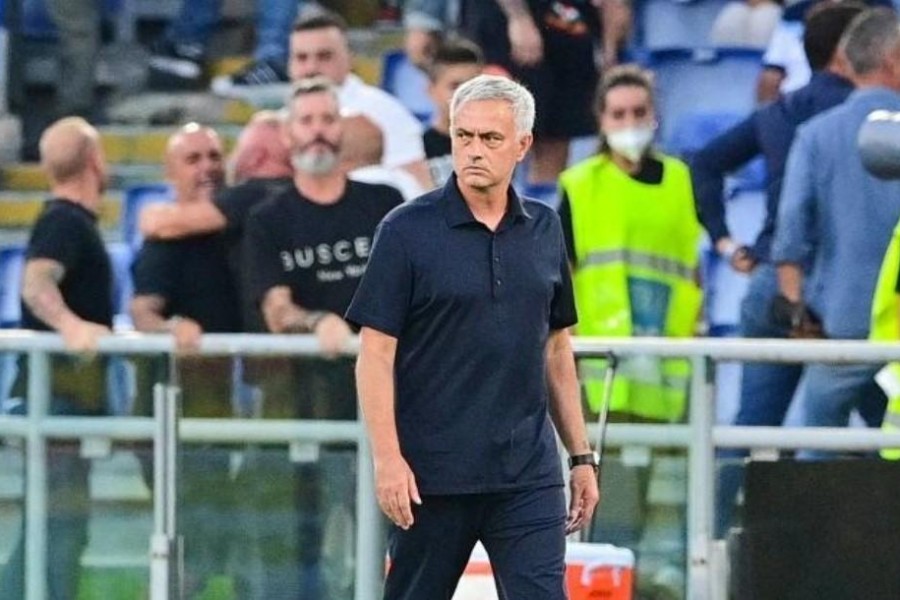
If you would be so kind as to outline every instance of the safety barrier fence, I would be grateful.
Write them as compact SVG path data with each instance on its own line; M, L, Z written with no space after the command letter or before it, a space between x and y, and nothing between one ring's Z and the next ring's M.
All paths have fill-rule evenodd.
M47 534L46 523L47 499L45 454L47 439L122 441L153 440L155 448L154 533L151 556L151 589L154 599L172 597L172 568L168 548L174 492L173 464L167 461L179 443L282 443L352 442L358 445L355 600L373 600L378 597L385 564L380 534L381 520L375 500L370 454L360 422L233 419L223 428L221 420L185 418L177 421L174 410L162 410L178 389L158 385L155 417L80 418L47 416L50 396L50 355L65 352L58 335L9 330L0 332L0 352L28 354L29 371L27 416L0 416L0 438L19 438L25 440L26 458L25 488L26 563L26 600L43 600L46 595ZM620 357L651 356L689 359L692 363L691 400L685 425L609 424L606 446L686 447L688 456L687 534L687 597L693 600L714 600L724 596L720 580L714 576L712 530L716 448L728 447L768 449L872 450L885 447L900 447L900 434L861 429L739 427L715 425L715 385L712 366L719 361L744 361L827 363L881 363L900 359L900 344L874 344L862 341L807 341L704 339L679 340L575 338L574 347L578 358L601 357L611 352ZM320 349L312 336L230 335L205 335L198 353L211 356L316 356ZM171 336L120 334L101 339L98 354L130 356L170 354L177 361ZM591 438L596 438L596 425L590 424Z

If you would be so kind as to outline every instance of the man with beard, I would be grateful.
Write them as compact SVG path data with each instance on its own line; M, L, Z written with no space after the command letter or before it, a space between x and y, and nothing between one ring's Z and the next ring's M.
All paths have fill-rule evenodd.
M316 77L298 81L288 105L286 136L294 169L293 186L252 210L246 227L244 274L252 299L259 304L267 329L274 333L308 333L317 336L324 357L299 360L294 365L293 390L279 396L289 401L283 408L285 418L355 420L357 412L352 359L340 356L352 334L343 316L366 268L375 228L385 214L403 201L396 188L348 180L339 163L343 129L337 91L327 78ZM268 585L270 591L285 589L287 598L351 598L352 576L330 561L327 565L328 581L319 581L320 555L326 520L320 507L329 508L329 522L345 528L353 507L353 448L328 444L315 461L299 464L295 473L295 505L299 511L300 593L290 593L291 585ZM281 571L266 560L267 574ZM353 549L339 548L341 556Z

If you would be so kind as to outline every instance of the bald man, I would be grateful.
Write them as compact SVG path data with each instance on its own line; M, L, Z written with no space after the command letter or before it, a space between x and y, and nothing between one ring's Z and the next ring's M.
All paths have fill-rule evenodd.
M27 329L59 332L70 351L89 352L96 349L98 339L110 332L113 316L112 288L113 284L110 262L97 226L97 217L107 180L107 170L97 131L81 118L66 118L52 124L43 134L40 141L41 164L50 182L51 199L47 201L33 228L28 245L22 285L22 326ZM81 555L87 540L89 461L81 459L72 444L50 441L47 449L48 533L48 569L46 598L60 600L76 598ZM50 414L88 417L106 415L104 363L100 360L86 360L82 357L54 356L51 362L52 372ZM23 566L24 536L11 556L0 580L0 598L24 598ZM24 398L27 378L25 361L21 361L16 395Z
M219 191L212 203L162 203L147 206L140 215L140 229L146 239L172 240L205 233L224 231L231 274L243 296L240 253L245 221L252 208L291 186L293 172L289 150L282 136L283 120L276 111L260 111L254 115L242 131L229 160L234 185ZM247 332L260 332L266 330L256 307L251 303L242 302L242 329Z
M145 332L172 332L179 350L189 352L198 348L203 333L232 333L241 331L239 294L227 265L227 243L222 233L213 231L171 240L146 240L133 265L134 293L130 308L135 329ZM237 493L229 472L230 449L211 445L189 445L180 452L179 525L183 535L186 597L203 589L212 577L222 574L233 575L239 598L248 598L250 583L229 565L230 553L249 547L240 543L244 528L238 526ZM215 195L224 183L224 160L222 142L214 129L193 123L178 129L168 140L164 161L166 177L175 192L175 206L190 210L196 207L211 207ZM178 362L178 376L182 391L183 415L196 418L232 418L232 359L219 357L182 356ZM145 361L139 369L139 388L138 413L151 414L147 404L149 384L165 375L167 364L149 364Z

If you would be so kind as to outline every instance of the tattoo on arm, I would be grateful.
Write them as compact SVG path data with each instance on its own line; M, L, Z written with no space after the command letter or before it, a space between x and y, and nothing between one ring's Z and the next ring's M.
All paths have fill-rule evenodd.
M55 330L59 330L66 321L78 318L65 303L60 290L59 285L65 275L65 269L63 265L55 260L42 258L28 260L24 269L22 288L22 299L33 315Z

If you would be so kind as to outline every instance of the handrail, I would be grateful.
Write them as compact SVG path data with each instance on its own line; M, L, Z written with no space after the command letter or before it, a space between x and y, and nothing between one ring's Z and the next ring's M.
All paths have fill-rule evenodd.
M716 448L867 450L900 446L900 434L861 429L748 427L721 426L713 424L714 384L708 375L712 363L719 361L804 362L849 364L900 361L900 343L873 343L863 340L761 340L706 338L677 339L657 338L572 338L577 357L602 357L612 352L621 357L644 355L688 359L692 362L691 406L687 425L609 424L607 444L612 446L635 445L688 448L688 596L693 600L709 600L720 597L710 578L712 497ZM67 352L59 335L23 330L0 330L0 352L27 353L32 367L29 385L29 416L0 418L0 436L24 438L28 443L27 521L37 527L27 541L28 598L42 598L44 588L42 579L46 531L40 528L45 510L43 449L46 439L96 437L121 440L154 439L154 421L146 417L121 417L106 419L47 416L41 405L49 395L47 354ZM358 444L360 466L370 462L364 429L360 422L247 419L229 419L225 429L221 419L186 419L180 421L180 442L273 443L351 441ZM318 356L321 350L314 335L205 334L197 354L225 356ZM379 519L372 490L371 468L362 467L358 475L358 580L372 583L357 587L357 600L373 599L381 567L381 558L377 556ZM157 355L175 352L173 337L159 334L120 333L100 338L97 355ZM358 339L352 339L344 353L352 357L358 350Z
M572 346L579 356L599 355L612 351L622 356L650 354L662 357L683 358L708 357L718 361L868 363L900 361L900 343L870 342L866 340L772 340L725 338L618 338L574 337ZM317 355L321 351L316 338L311 335L239 334L204 334L197 354L204 355L256 356ZM100 339L97 352L101 354L133 354L140 355L170 353L175 351L173 336L164 334L145 334L129 332L111 335ZM52 333L10 329L0 331L0 352L19 352L35 350L57 353L67 352L60 337ZM346 355L354 355L358 349L358 340L353 338L346 348Z

